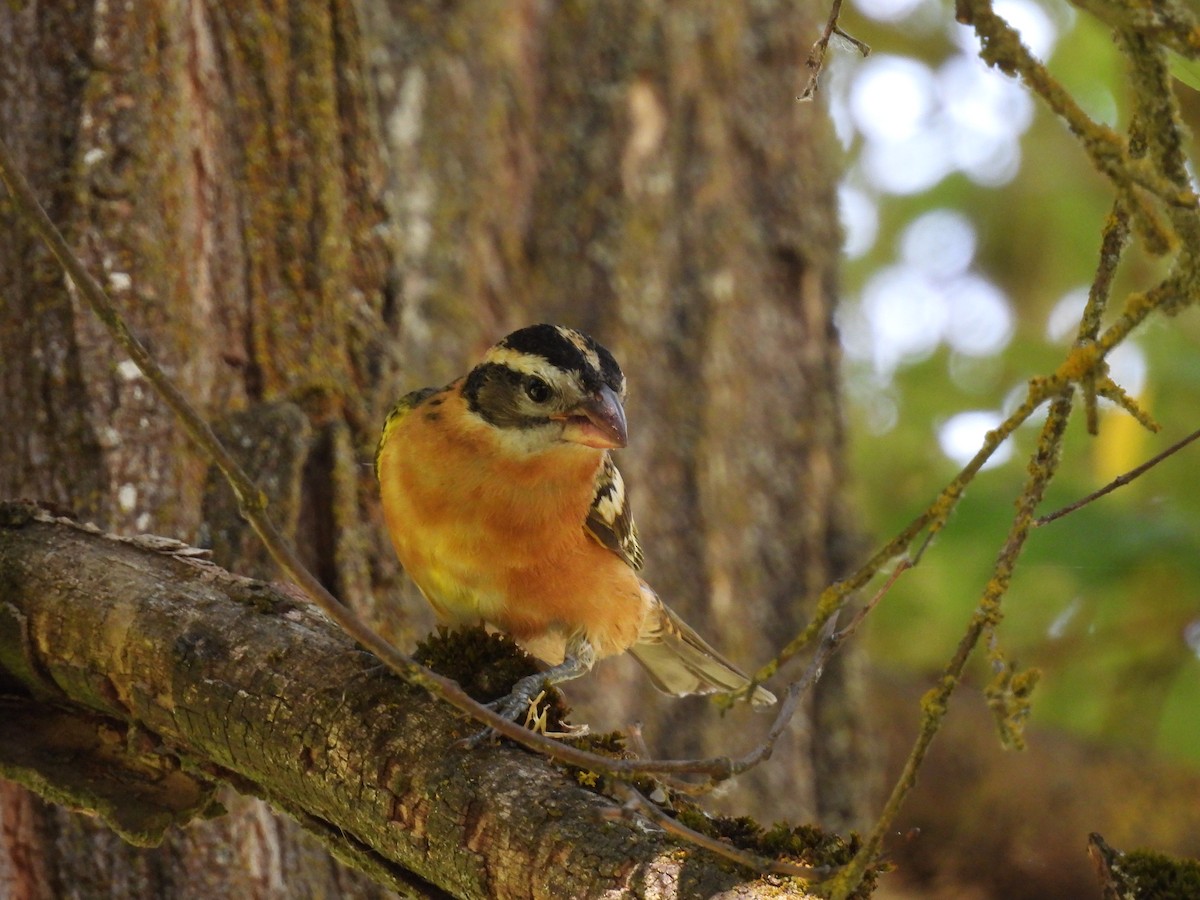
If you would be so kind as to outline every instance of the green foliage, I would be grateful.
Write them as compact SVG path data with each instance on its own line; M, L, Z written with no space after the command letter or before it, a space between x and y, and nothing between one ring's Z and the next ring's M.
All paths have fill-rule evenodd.
M881 198L879 235L870 251L846 266L847 293L852 299L869 278L896 260L902 229L929 210L951 209L969 218L978 239L972 269L1004 290L1014 313L1014 336L1002 353L973 358L941 346L923 358L906 360L882 386L852 361L849 368L854 462L858 501L877 538L886 538L908 522L960 468L938 448L938 427L964 410L1008 411L1028 378L1055 371L1069 351L1071 336L1048 336L1047 323L1067 292L1086 289L1096 270L1101 234L1113 200L1112 184L1097 173L1061 121L1039 103L1031 126L1021 139L1022 165L1011 183L991 188L954 174L923 194ZM1200 626L1200 498L1193 479L1200 445L1195 445L1091 506L1034 530L1010 586L1001 633L1007 655L1043 672L1032 706L1032 717L1116 742L1151 748L1200 763L1200 700L1200 658L1183 637ZM931 674L941 670L987 582L1009 523L1041 419L1017 430L1010 460L979 475L917 568L902 577L871 619L871 648L878 658ZM1200 424L1195 413L1200 390L1200 322L1194 310L1170 319L1153 319L1137 329L1127 343L1146 366L1144 384L1135 399L1164 429L1154 436L1109 403L1101 404L1098 436L1087 435L1079 414L1068 427L1061 464L1039 515L1076 500L1157 453ZM1051 72L1091 117L1123 132L1132 110L1130 68L1114 44L1112 27L1078 11L1047 62ZM954 50L943 29L848 20L842 24L880 52L908 55L937 65ZM1136 240L1116 272L1107 327L1128 295L1161 279L1173 258L1154 258ZM1179 102L1194 133L1199 120L1197 62L1171 56ZM1015 685L993 683L995 703L1009 715L1028 711ZM995 675L985 659L970 671L981 688ZM879 403L894 404L894 425L881 426Z

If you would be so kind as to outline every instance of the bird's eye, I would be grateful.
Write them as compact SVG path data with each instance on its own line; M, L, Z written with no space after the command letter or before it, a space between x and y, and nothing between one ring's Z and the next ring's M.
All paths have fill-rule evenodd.
M550 399L552 391L547 382L536 376L529 377L525 384L525 392L531 401L538 404L543 403Z

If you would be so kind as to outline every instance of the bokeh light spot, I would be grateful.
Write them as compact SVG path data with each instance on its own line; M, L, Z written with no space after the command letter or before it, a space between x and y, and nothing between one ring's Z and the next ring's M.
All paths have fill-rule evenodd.
M983 445L987 432L998 426L1002 420L999 414L988 410L973 410L959 413L946 420L938 430L938 440L943 453L958 465L964 465L972 459ZM1011 440L1006 440L992 454L982 468L987 469L1001 465L1012 456Z

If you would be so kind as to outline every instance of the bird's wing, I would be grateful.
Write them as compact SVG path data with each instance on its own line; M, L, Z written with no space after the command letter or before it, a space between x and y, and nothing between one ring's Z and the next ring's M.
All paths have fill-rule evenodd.
M375 454L374 463L375 472L378 479L379 473L380 455L393 430L404 420L408 413L434 394L438 393L439 388L428 387L403 395L386 417Z
M639 542L637 530L627 500L622 477L613 462L610 454L606 453L596 477L596 488L585 524L586 531L601 544L616 553L635 570L640 569L643 563L643 552Z
M668 694L679 696L691 694L730 693L743 691L752 681L742 670L718 652L658 598L643 581L643 592L652 602L639 639L630 651L647 671L656 687ZM760 708L774 704L777 698L762 686L756 686L750 697L753 706Z

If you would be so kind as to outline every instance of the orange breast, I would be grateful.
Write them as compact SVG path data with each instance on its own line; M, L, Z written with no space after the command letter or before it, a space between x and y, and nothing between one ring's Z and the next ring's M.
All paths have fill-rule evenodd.
M636 641L647 605L637 576L624 561L589 536L584 529L602 452L574 444L557 445L545 453L516 455L506 452L491 428L465 415L462 398L451 388L439 407L418 406L393 427L380 455L379 474L385 519L399 560L445 623L485 621L523 641L538 641L539 655L552 656L565 636L583 630L601 657L624 651Z

